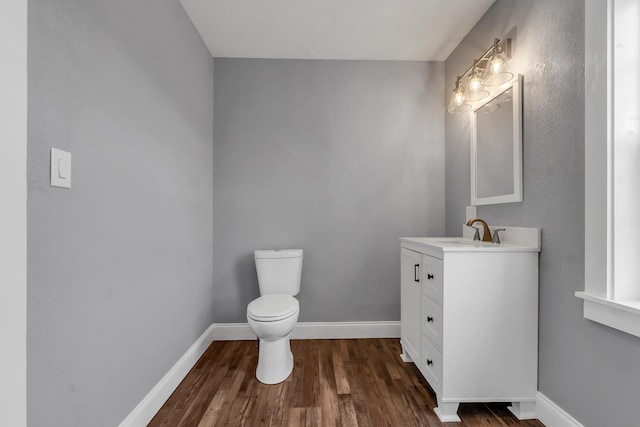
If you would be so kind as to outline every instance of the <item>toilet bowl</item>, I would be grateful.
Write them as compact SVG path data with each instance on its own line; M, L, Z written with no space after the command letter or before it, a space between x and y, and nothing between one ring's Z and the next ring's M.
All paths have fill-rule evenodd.
M256 377L260 382L267 384L276 384L285 380L293 370L293 356L290 350L289 337L297 322L299 313L299 303L294 297L287 295L265 295L251 302L247 309L247 319L250 327L259 340L259 353Z
M293 296L299 294L303 251L298 250L258 250L254 252L259 287L261 296L247 304L247 320L250 327L259 340L259 351L256 378L261 382L267 384L276 384L282 382L291 374L293 367L293 354L291 353L289 337L297 322L299 314L299 301Z

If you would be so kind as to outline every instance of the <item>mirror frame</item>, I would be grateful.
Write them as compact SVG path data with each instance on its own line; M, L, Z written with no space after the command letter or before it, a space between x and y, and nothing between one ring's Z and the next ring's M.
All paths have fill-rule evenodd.
M501 86L487 100L476 106L470 113L471 135L470 169L471 187L471 206L483 205L522 202L523 198L522 153L522 76L518 74L510 81ZM477 190L477 131L476 112L509 89L513 87L513 193L487 197L478 197Z

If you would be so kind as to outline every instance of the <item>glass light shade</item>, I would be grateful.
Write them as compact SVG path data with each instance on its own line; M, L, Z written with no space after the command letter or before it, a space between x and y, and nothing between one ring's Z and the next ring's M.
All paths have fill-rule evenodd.
M490 74L482 81L483 85L488 86L498 86L506 83L512 80L514 76L514 74L508 71L504 70L494 74Z
M491 58L489 62L489 69L491 74L496 74L503 70L503 69L505 65L505 60L503 56L500 52L496 52Z
M448 110L449 113L456 114L465 113L471 111L472 107L470 104L464 104L460 105L454 105L449 107Z
M470 87L469 89L466 93L466 97L467 101L471 102L475 102L483 100L489 97L490 96L490 92L486 90L482 89L477 90L473 92Z
M488 72L486 76L483 80L482 84L486 86L498 86L509 82L514 76L514 74L506 70L506 60L501 46L497 46L497 39L494 48L493 53L488 60Z
M453 101L456 105L460 105L464 103L465 98L463 90L458 86L454 91L453 96Z
M471 104L466 101L464 94L460 89L460 98L454 89L454 93L449 104L447 111L450 113L462 113L469 112L472 108Z
M469 90L473 92L477 92L481 88L482 82L482 74L479 69L474 67L474 69L471 75L468 86Z
M481 85L481 81L479 77L475 76L470 81L469 85L469 89L474 92L478 91L480 89Z

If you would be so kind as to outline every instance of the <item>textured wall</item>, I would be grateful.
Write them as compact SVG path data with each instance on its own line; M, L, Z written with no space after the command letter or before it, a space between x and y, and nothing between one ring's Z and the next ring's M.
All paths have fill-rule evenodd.
M543 240L540 261L540 309L539 390L587 426L633 426L638 424L637 401L640 394L640 339L583 319L582 302L573 295L584 286L584 1L564 1L498 0L446 61L446 88L451 91L455 79L495 38L508 34L514 38L513 68L524 75L524 202L520 203L478 207L478 215L495 224L541 227ZM469 204L469 116L446 115L446 192L447 234L459 235L464 216L464 206Z
M263 248L303 248L305 252L300 296L302 321L348 321L399 320L399 236L441 235L444 231L444 204L443 63L215 59L214 258L215 319L222 322L246 322L246 303L259 295L252 250Z
M198 337L212 321L212 192L213 60L177 1L29 0L28 31L29 112L28 119L28 421L30 426L113 426L119 424ZM68 190L49 187L49 147L56 147L73 152L72 188Z

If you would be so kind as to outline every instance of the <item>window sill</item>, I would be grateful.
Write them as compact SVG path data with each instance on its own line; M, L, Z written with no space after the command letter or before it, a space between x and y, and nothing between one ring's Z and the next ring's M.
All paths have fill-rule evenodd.
M584 317L588 319L636 336L640 338L640 301L619 301L603 298L583 292L576 292L575 296L584 300Z

